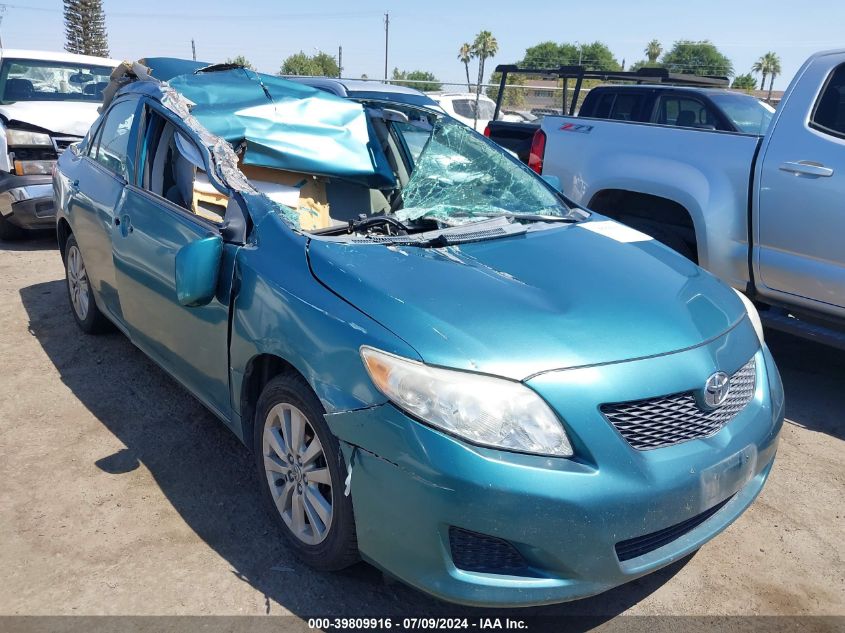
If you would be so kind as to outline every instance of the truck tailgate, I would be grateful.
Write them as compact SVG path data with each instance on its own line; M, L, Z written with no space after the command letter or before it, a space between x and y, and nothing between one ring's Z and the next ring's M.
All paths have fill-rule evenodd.
M541 126L536 123L501 121L491 121L488 125L488 134L489 138L505 148L515 153L523 162L527 163L531 144L535 131Z

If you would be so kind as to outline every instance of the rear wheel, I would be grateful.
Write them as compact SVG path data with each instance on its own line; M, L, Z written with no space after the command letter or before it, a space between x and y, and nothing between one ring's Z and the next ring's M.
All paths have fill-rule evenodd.
M295 375L282 375L271 380L263 390L256 409L254 449L259 480L266 505L281 527L288 541L301 559L312 567L323 570L338 570L359 561L351 499L344 495L346 468L337 439L331 433L324 419L322 406L304 379Z
M96 334L108 329L109 323L96 304L81 252L75 239L72 235L68 238L65 248L65 264L68 295L74 317L80 328L88 334Z
M13 224L0 213L0 239L7 241L13 241L21 239L25 236L26 232L21 228Z
M678 233L668 230L656 227L652 225L637 227L635 223L631 225L650 235L658 241L669 247L688 259L697 263L697 257L692 248Z

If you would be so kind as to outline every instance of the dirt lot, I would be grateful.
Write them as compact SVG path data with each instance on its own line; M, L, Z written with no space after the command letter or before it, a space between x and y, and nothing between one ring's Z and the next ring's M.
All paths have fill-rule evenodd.
M0 614L279 614L314 615L433 614L447 607L403 585L385 581L379 572L363 563L339 574L320 574L303 567L285 550L269 517L261 510L246 449L209 413L118 333L89 338L78 331L69 312L60 259L53 240L45 238L16 245L0 245L0 374L4 392L0 407L0 570ZM610 617L620 614L845 614L845 441L845 354L774 333L768 338L786 384L788 417L774 471L760 498L743 517L694 556L660 572L592 599L535 610L539 614L580 614Z

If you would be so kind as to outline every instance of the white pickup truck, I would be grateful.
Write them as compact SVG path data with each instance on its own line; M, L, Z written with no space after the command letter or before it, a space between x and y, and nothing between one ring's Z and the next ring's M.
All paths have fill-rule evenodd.
M10 240L23 237L28 229L55 229L56 215L53 205L51 171L60 153L71 144L80 140L97 117L103 89L108 85L110 74L119 61L102 58L58 52L0 49L0 240Z
M845 348L845 50L817 53L805 62L789 86L764 135L718 130L710 126L682 126L695 117L674 113L674 119L661 124L579 117L546 116L533 140L530 164L547 177L558 177L563 192L575 202L640 229L685 254L757 302L768 325Z

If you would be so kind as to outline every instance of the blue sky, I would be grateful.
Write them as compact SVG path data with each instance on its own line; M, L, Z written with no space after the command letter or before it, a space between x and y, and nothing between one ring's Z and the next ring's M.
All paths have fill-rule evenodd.
M591 2L524 3L513 0L479 0L473 3L437 0L411 2L318 0L284 4L278 0L224 0L146 0L142 2L104 0L112 57L136 59L145 56L191 56L190 38L195 38L199 60L218 61L242 53L263 72L276 72L285 56L301 50L311 53L318 48L334 54L342 44L344 76L382 77L384 65L383 13L391 11L389 67L429 70L443 81L462 81L465 71L457 59L458 46L482 29L493 31L501 48L493 62L502 63L520 60L526 47L544 40L579 42L603 41L628 65L643 57L643 47L655 37L667 48L677 39L710 39L731 59L737 72L746 72L760 55L772 49L782 57L783 76L777 79L774 88L782 90L809 54L822 49L845 46L845 0L818 0L805 4L782 0L705 0L691 3L674 0L595 0ZM4 46L17 48L62 49L64 41L61 0L11 0L0 26Z

